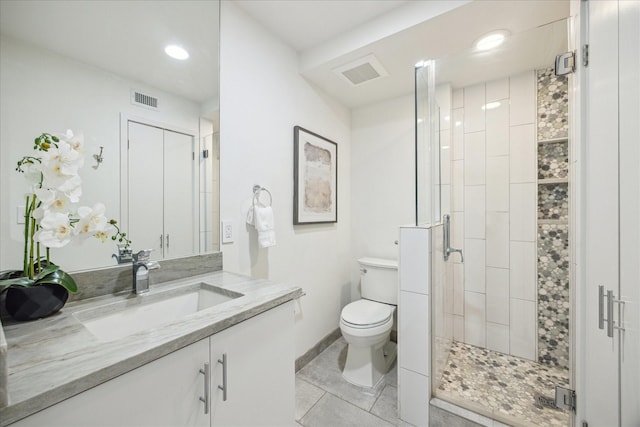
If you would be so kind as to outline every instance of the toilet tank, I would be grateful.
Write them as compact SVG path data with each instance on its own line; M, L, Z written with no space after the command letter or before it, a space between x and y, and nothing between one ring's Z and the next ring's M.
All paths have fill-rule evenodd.
M362 258L357 260L360 264L361 274L361 290L362 298L388 304L397 305L398 283L398 265L397 261L384 259L372 258Z

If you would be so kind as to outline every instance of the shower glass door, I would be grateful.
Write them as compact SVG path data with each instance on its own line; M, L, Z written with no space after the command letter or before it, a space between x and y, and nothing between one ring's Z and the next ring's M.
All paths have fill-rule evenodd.
M441 178L431 189L440 196L437 204L439 213L451 217L451 247L463 249L464 259L454 252L446 262L432 257L432 315L431 366L432 396L511 425L570 425L572 411L555 407L556 386L570 389L572 360L569 322L572 307L570 275L569 173L571 144L568 131L569 77L555 75L553 69L555 55L567 51L568 21L561 20L510 36L497 53L467 51L435 61L433 69L434 88L426 93L432 94L433 111L440 111L438 125L433 127L439 161L436 169ZM432 253L442 252L442 232L436 227L433 232ZM522 61L520 68L505 74L500 61Z
M432 96L435 92L435 84L434 61L422 61L415 66L416 137L415 146L416 170L416 226L430 226L440 222L440 146L438 138L439 134L439 112Z

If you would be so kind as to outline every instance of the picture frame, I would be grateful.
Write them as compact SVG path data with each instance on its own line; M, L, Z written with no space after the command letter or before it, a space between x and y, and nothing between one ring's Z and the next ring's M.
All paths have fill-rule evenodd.
M293 225L308 224L337 223L337 206L338 178L337 174L338 158L337 143L299 126L294 126L294 176Z

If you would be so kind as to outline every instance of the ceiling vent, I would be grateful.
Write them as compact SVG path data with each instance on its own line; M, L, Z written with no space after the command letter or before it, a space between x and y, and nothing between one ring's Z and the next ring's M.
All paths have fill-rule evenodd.
M387 76L388 74L378 59L372 54L366 56L334 69L333 71L352 85L357 86L364 83Z
M156 110L158 110L158 98L147 94L145 94L135 90L131 90L131 104L139 106L145 108Z

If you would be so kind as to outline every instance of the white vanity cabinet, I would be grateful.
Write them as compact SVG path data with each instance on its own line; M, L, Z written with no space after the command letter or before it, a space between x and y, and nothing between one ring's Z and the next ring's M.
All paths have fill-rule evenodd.
M294 337L293 333L294 313L293 302L290 301L145 365L14 423L11 427L62 426L68 427L129 426L229 426L290 425L294 423L295 388L294 365ZM205 414L206 387L204 372L206 363L210 363L209 410ZM223 354L226 361L226 382L223 377ZM226 386L226 401L222 389L217 386Z
M59 427L168 426L209 426L209 416L204 414L204 405L198 398L204 395L204 377L199 371L209 358L209 339L204 339L63 401L15 423L11 427Z
M211 404L212 426L280 426L293 425L295 416L295 373L293 321L294 312L293 302L289 302L212 336L210 340L212 369L212 400ZM221 362L226 359L226 402L224 398L225 383L223 373L224 367Z

